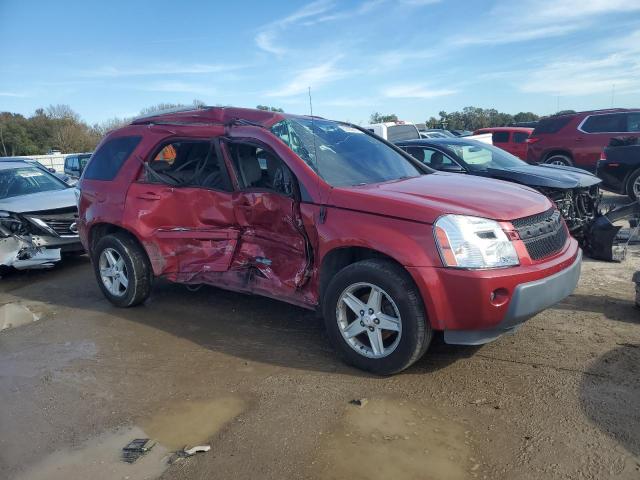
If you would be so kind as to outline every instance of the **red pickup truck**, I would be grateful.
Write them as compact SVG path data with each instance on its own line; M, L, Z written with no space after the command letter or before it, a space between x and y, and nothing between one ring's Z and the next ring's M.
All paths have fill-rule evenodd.
M156 277L187 284L208 284L236 291L267 296L313 310L323 315L330 341L348 363L379 374L391 374L405 369L424 354L435 330L444 331L445 342L456 344L482 344L514 330L534 314L568 296L577 285L582 254L557 210L546 197L527 187L484 178L434 172L401 150L356 125L317 118L245 109L208 107L141 118L103 138L80 180L80 236L91 257L98 283L107 299L119 307L130 307L146 301Z
M525 127L493 127L489 128L484 128L474 131L474 135L492 133L492 144L521 159L526 161L527 153L527 140L534 129Z

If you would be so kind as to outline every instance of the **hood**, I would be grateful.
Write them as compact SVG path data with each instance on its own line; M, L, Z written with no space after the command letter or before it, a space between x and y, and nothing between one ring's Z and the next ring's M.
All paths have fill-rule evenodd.
M12 197L0 200L0 210L16 213L34 212L38 211L72 207L76 207L76 198L73 188L67 188L62 190L50 191Z
M389 182L361 186L334 188L328 200L328 204L341 208L429 223L433 223L439 216L447 213L469 215L505 221L528 216L543 212L552 207L551 200L529 187L509 182L467 175L443 173L433 173L412 178Z
M491 168L487 169L487 173L490 177L514 182L533 187L539 187L563 189L569 189L585 187L589 187L601 183L601 179L590 173L584 170L572 167L564 166L542 164L544 165L524 165L516 167L502 168Z

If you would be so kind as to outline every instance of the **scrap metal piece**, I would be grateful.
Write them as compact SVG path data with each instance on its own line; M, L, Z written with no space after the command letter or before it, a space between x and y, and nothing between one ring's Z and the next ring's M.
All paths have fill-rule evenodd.
M125 446L122 450L122 460L128 463L134 463L139 458L144 455L153 448L156 444L156 442L148 438L142 439L135 439Z
M199 445L201 446L196 446L189 448L185 447L181 450L177 451L169 458L168 463L171 464L178 462L186 458L194 455L199 452L207 452L211 449L210 445Z
M590 257L596 259L609 261L620 262L625 259L629 241L634 237L638 228L638 224L637 220L640 216L640 203L635 202L615 208L607 213L596 218L594 222L590 225L587 231L587 249ZM629 219L632 226L632 231L625 242L616 243L616 238L622 226L613 225L616 221Z

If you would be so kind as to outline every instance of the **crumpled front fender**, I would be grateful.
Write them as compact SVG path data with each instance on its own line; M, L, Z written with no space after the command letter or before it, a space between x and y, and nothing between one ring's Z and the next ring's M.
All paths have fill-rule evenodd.
M28 269L47 268L51 267L60 260L60 248L55 248L47 249L34 246L28 237L13 236L9 236L4 238L0 238L0 266L11 267L18 269Z

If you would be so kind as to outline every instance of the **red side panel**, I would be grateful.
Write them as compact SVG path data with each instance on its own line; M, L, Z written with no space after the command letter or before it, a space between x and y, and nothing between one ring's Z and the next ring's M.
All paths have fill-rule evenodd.
M236 247L239 234L231 201L231 193L189 187L175 188L164 185L144 183L132 183L127 196L127 207L123 221L143 242L149 254L155 274L168 276L171 280L186 281L201 273L225 271L229 268Z

